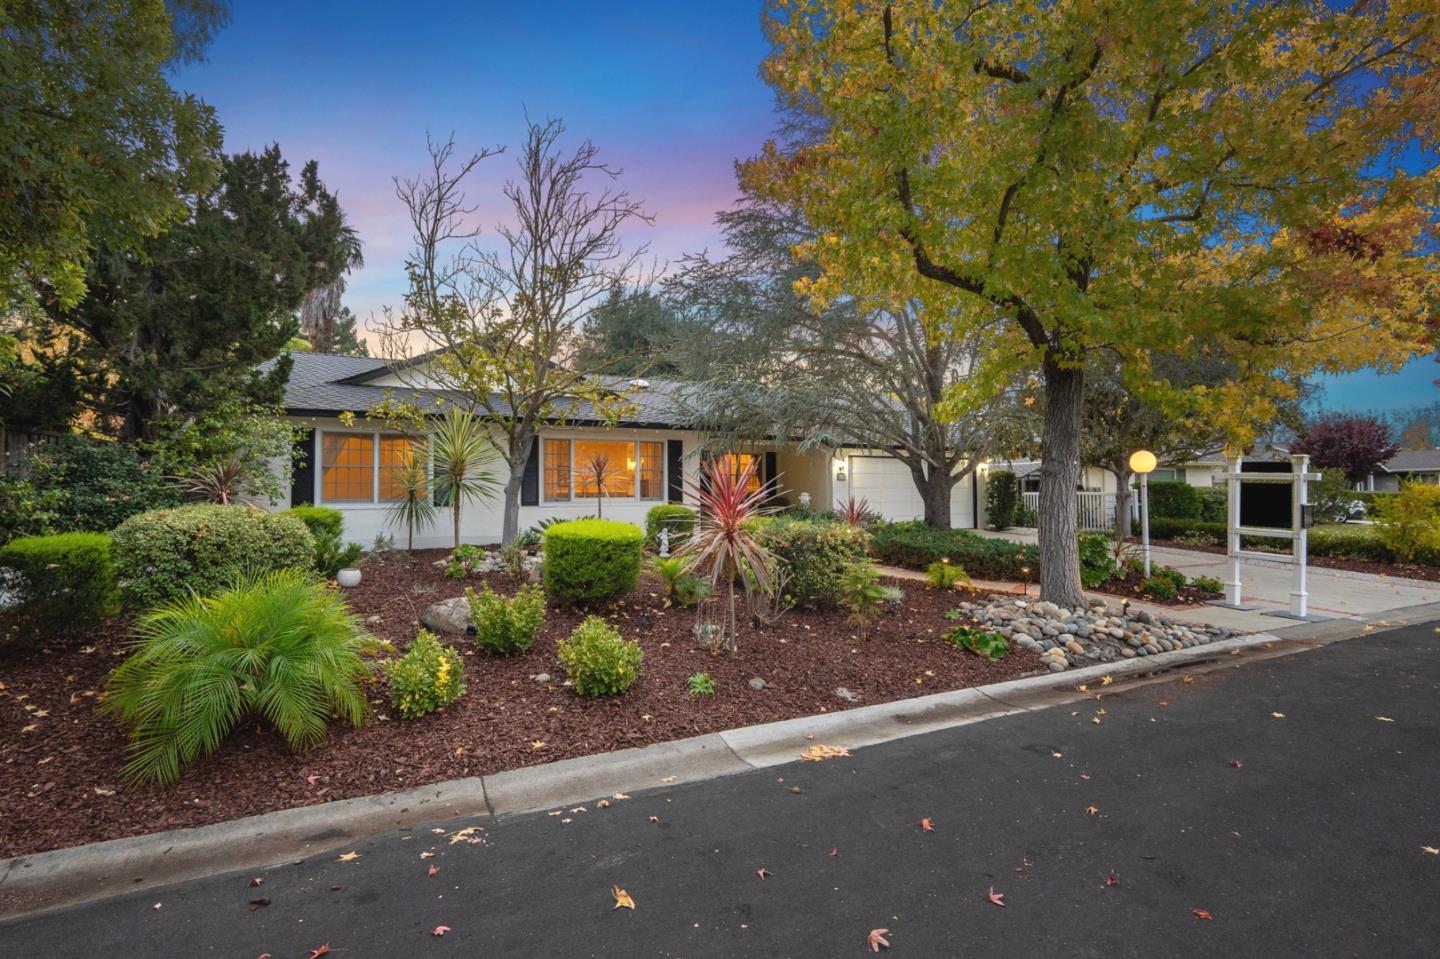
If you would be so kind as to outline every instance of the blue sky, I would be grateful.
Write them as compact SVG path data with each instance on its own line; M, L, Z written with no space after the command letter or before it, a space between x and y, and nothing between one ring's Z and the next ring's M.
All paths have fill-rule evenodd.
M719 243L712 216L736 198L732 163L756 152L772 128L771 95L756 73L767 47L759 29L759 0L681 3L634 0L621 4L562 0L550 3L432 2L236 0L230 26L217 35L207 62L185 69L178 83L216 107L231 152L278 143L294 167L316 158L323 179L339 196L365 245L366 267L351 277L346 301L363 321L385 304L397 304L404 289L401 262L411 240L403 209L394 196L391 177L417 174L425 161L425 134L454 135L461 150L518 142L525 115L562 117L574 142L589 137L601 150L601 158L625 170L620 185L645 202L656 223L629 231L630 243L647 242L661 263ZM1440 367L1424 357L1394 376L1360 373L1326 379L1323 405L1334 408L1391 410L1440 401ZM514 170L510 155L487 160L473 175L470 193L487 234L504 216L498 189Z

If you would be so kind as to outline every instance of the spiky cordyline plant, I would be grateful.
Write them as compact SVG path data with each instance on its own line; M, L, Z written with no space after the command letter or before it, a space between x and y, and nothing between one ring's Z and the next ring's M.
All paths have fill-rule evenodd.
M757 462L751 461L743 470L717 469L711 462L702 467L702 482L687 484L700 509L693 531L677 554L690 558L692 571L711 582L712 592L723 584L726 589L726 644L732 652L738 649L735 586L737 578L744 572L745 588L769 596L775 589L775 559L759 543L747 525L752 519L771 511L762 506L770 493L765 485L747 493L747 484L755 473Z
M130 727L130 756L125 772L132 782L169 786L178 779L181 765L213 752L236 726L256 718L272 723L294 751L303 751L324 737L329 718L334 714L359 727L367 709L361 681L371 670L360 653L382 645L368 635L338 596L302 571L290 569L240 576L231 587L214 596L190 596L159 607L137 621L134 651L110 677L103 708Z
M841 517L846 524L853 526L864 526L873 515L867 499L862 497L858 501L852 494L845 502L840 512Z
M233 499L239 498L254 490L254 480L247 466L234 455L196 468L192 473L179 478L180 486L185 493L198 497L205 502L228 506Z
M504 491L495 469L501 458L483 421L472 413L453 408L431 429L428 442L434 458L436 491L443 498L448 497L451 511L454 549L460 546L461 509L464 501L486 502L493 501Z
M386 513L389 523L404 527L407 532L407 553L413 553L414 533L417 527L427 527L433 523L438 511L428 495L428 479L423 458L415 456L413 448L406 452L404 462L399 466L396 478L403 491L403 495L389 506Z

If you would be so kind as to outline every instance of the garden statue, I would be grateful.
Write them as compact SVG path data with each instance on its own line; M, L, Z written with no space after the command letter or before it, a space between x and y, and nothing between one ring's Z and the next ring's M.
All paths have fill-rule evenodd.
M662 528L658 534L659 552L659 557L670 557L669 534L669 530Z

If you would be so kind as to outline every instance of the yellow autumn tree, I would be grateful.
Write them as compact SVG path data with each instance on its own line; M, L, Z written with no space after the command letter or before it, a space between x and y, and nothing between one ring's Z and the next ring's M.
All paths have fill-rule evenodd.
M1134 382L1152 380L1146 358L1157 353L1217 357L1238 373L1223 384L1185 387L1242 444L1297 373L1395 367L1428 346L1423 322L1437 311L1436 212L1440 181L1432 161L1440 99L1440 8L1431 0L1352 3L1337 11L1321 0L1219 3L1190 0L993 0L989 2L769 0L763 21L772 50L761 70L803 134L773 141L741 168L746 188L799 209L821 235L796 251L819 267L805 291L819 304L845 297L882 303L913 294L943 308L933 336L962 336L982 329L996 343L950 399L951 414L1025 375L1041 379L1045 408L1040 528L1042 594L1066 606L1080 605L1075 504L1085 360L1092 351L1110 351Z

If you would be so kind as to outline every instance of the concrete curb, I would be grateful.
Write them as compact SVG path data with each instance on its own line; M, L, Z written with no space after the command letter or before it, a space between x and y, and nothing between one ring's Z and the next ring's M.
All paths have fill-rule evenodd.
M799 761L800 753L816 742L853 749L1022 712L1075 702L1094 695L1075 688L1109 674L1114 680L1107 693L1167 679L1180 666L1199 672L1233 666L1232 650L1261 658L1284 655L1386 629L1440 618L1440 603L1395 610L1370 625L1348 620L1308 623L1156 655L755 726L376 795L278 811L212 825L120 839L0 860L0 921L228 871L253 870L300 860L394 830L463 817L480 821L589 801L597 797L706 780Z

